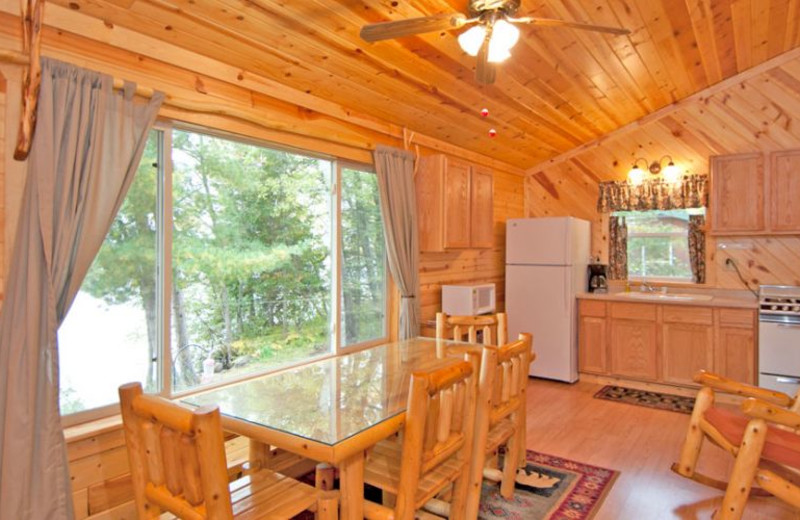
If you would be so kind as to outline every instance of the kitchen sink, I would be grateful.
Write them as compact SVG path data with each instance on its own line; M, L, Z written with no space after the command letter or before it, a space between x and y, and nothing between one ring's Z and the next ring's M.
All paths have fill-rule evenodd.
M638 300L661 301L710 301L714 296L704 294L688 293L672 293L650 292L628 292L616 294L616 296Z

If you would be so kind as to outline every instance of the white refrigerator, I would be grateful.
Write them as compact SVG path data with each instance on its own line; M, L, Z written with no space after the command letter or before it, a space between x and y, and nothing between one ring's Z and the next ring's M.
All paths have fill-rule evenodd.
M529 375L572 383L578 380L577 313L576 294L587 290L588 266L590 258L590 222L572 217L549 217L543 218L511 219L507 220L506 247L506 279L505 306L508 319L509 339L515 339L520 332L533 333L533 349L537 357L531 366Z

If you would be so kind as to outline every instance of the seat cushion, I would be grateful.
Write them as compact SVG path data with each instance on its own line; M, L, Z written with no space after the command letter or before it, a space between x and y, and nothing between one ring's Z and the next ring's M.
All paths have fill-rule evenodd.
M800 468L800 435L774 427L769 427L767 433L765 445L762 451L762 458L794 467ZM740 413L722 408L712 407L704 413L705 419L725 437L728 441L737 446L741 445L745 429L750 419Z

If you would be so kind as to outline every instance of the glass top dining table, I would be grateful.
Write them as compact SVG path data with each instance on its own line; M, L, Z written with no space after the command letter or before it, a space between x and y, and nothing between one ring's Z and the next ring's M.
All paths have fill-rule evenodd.
M330 463L340 468L341 518L362 518L363 505L356 500L363 488L363 451L398 430L403 424L410 378L413 371L434 369L458 362L466 351L479 352L481 346L430 338L416 338L381 345L356 352L320 360L276 373L258 377L183 398L182 402L193 406L219 405L225 429L251 438L251 442L258 442L288 450L318 461Z
M442 358L442 353L450 346L463 344L429 338L417 338L403 341L385 344L353 353L326 359L186 397L182 401L193 406L218 405L222 414L324 444L334 445L405 410L410 376L414 370L435 368L458 359L458 355Z

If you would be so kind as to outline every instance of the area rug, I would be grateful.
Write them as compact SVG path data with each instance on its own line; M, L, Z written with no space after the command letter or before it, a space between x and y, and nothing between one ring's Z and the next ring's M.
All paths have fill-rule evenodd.
M619 472L529 450L527 450L527 467L519 470L514 497L508 501L499 494L498 485L483 484L479 520L586 520L593 517L618 476Z
M513 498L508 500L500 496L498 484L484 483L480 505L479 520L587 520L593 518L620 472L528 450L526 455L527 467L519 470ZM381 491L366 485L365 493L366 499L381 502ZM313 513L303 513L292 520L313 520ZM313 486L313 472L302 479Z
M608 400L658 409L688 414L691 414L694 404L694 398L676 395L641 390L615 386L605 386L594 395L595 398Z

